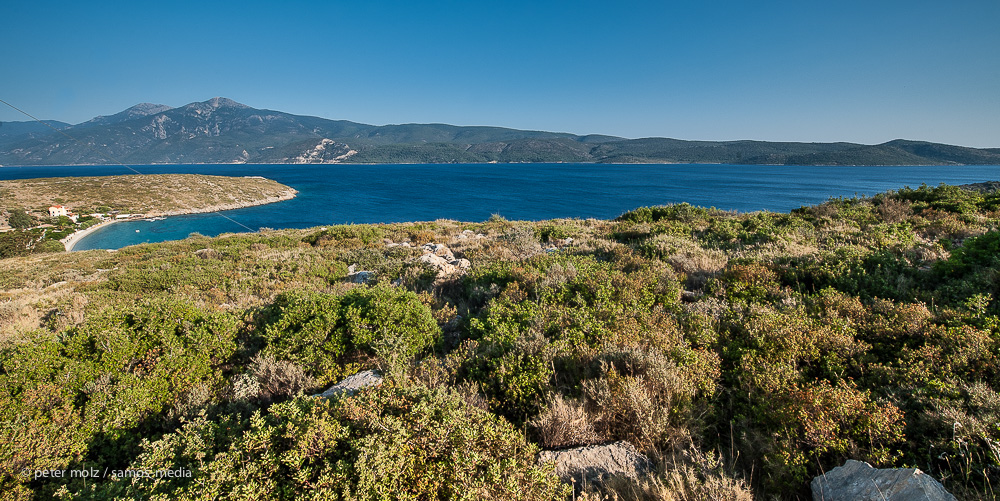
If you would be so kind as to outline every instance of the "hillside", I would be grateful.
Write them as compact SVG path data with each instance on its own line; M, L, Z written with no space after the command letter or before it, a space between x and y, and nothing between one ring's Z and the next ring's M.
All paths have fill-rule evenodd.
M98 207L106 207L105 211L157 215L214 211L258 204L266 200L294 196L296 190L271 180L257 177L234 177L182 174L114 176L57 178L44 178L0 181L0 199L4 205L1 209L17 208L39 213L46 212L49 206L59 204L76 213L92 212Z
M691 141L663 138L628 139L601 135L584 135L480 126L458 126L443 124L408 124L379 126L257 109L223 98L213 99L176 108L146 103L73 126L53 122L76 141L39 124L9 122L0 128L0 165L36 165L198 163L409 163L556 162L786 164L803 165L1000 165L1000 149L978 149L925 142L897 140L878 145L745 141Z
M258 177L234 177L180 174L59 178L44 178L0 181L0 258L57 250L72 250L78 241L91 232L122 217L150 217L220 211L283 201L294 197L298 191L274 181ZM68 214L52 216L48 208L54 205L64 206Z
M917 466L962 500L985 500L1000 482L1000 302L1000 196L991 183L966 189L941 185L828 202L786 213L737 213L680 205L638 208L612 220L433 222L340 226L206 237L102 251L39 254L0 260L0 444L0 495L6 499L203 499L223 495L232 499L484 499L512 500L627 499L808 499L810 480L853 458L881 467ZM573 485L536 460L540 451L625 441L653 463L643 474L603 484ZM375 369L386 378L380 386L329 398L315 396L346 376ZM112 473L85 478L58 473L84 470Z

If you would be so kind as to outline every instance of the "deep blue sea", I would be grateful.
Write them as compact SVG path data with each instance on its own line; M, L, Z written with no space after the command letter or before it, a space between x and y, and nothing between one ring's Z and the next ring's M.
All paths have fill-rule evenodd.
M295 188L300 194L291 201L225 212L226 216L250 228L302 228L334 224L443 220L482 221L497 213L511 220L534 220L554 218L613 218L635 207L685 202L694 205L741 211L786 211L841 196L867 195L908 186L969 183L1000 179L1000 166L834 167L805 166L541 164L438 164L430 165L172 165L132 166L143 174L188 173L237 176L260 175ZM212 236L227 232L243 232L247 229L215 213L171 217L161 221L122 222L103 228L80 241L75 249L118 248L138 243L182 239L194 232ZM77 166L69 167L0 167L0 179L133 174L123 166Z

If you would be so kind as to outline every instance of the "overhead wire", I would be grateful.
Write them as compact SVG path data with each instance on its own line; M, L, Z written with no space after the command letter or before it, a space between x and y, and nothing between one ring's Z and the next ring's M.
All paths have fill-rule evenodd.
M138 175L146 175L141 172L119 160L106 152L99 151L97 148L70 135L63 130L59 129L10 103L0 98L0 102L32 119L37 122L42 124L56 132L81 145L91 150L99 156L106 159L131 171ZM217 215L233 223L246 229L251 232L256 231L251 228L217 211L211 211L210 213ZM185 204L180 204L189 210L194 209L186 204Z

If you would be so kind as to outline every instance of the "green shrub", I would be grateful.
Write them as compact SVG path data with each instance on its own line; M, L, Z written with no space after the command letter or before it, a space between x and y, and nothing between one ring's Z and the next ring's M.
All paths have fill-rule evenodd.
M411 359L434 344L441 333L429 307L422 303L414 293L383 285L368 288L362 287L353 289L342 296L303 291L286 293L280 296L264 315L263 336L267 344L265 352L280 360L297 362L313 376L324 382L331 380L331 372L344 363L347 355L360 354L378 357L382 363L392 366Z
M359 499L551 500L564 498L569 492L547 468L535 464L536 450L511 425L483 411L470 407L454 393L419 388L384 387L333 402L315 398L300 398L272 406L266 414L257 413L244 423L230 418L214 422L202 417L185 424L179 431L144 445L145 451L131 467L148 471L189 469L191 478L122 480L106 482L99 487L102 494L130 497L168 496L172 499L200 499L223 496L229 499Z
M17 229L24 229L32 227L35 223L35 219L22 210L10 210L8 217L8 222L11 227Z

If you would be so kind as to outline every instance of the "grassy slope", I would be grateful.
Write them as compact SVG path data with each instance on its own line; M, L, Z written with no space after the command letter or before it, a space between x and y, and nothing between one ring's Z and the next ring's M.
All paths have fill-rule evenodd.
M15 436L33 436L33 456L18 442L0 456L0 465L64 468L77 464L193 467L198 481L224 485L240 471L221 452L253 457L256 475L303 496L345 457L349 464L370 464L369 473L350 473L339 485L392 487L395 472L427 479L466 467L432 440L438 430L465 429L465 419L501 419L491 426L549 448L626 439L658 459L661 471L638 485L618 486L629 499L644 491L653 499L669 499L666 490L693 496L716 495L807 498L809 478L854 457L884 466L919 466L964 499L988 499L988 485L997 485L1000 402L1000 331L997 244L1000 197L943 187L832 201L788 214L717 212L683 205L635 210L614 221L587 220L451 222L345 226L192 239L106 251L37 255L0 261L0 324L4 419ZM412 321L379 322L411 311L440 328L433 348L423 347L419 366L358 341L370 331L389 337ZM315 392L353 370L378 366L392 376L387 388L326 409L294 395L296 388ZM469 274L438 279L416 261L419 249L386 245L386 240L443 243L473 264ZM523 447L483 441L495 433L470 425L462 447L488 458ZM312 450L294 477L253 443L271 432L286 438L271 444L286 463ZM8 478L2 485L11 492L50 492L60 485L81 493L82 484L65 481L23 483ZM494 496L501 499L558 498L557 490L532 489L535 482ZM149 344L127 351L133 330L149 339L204 339L195 344ZM201 411L220 423L235 415L225 438L189 441L222 430L195 419ZM103 483L98 491L116 495L151 494L147 487ZM351 284L347 266L374 271L379 285ZM176 498L203 488L180 480L158 487ZM382 293L396 299L365 321L366 302ZM459 416L440 410L426 421L405 421L428 407L466 410ZM511 482L540 477L520 458ZM50 404L25 421L16 410L36 405L41 394ZM82 436L60 436L50 423L73 423ZM346 351L310 352L335 341L344 335ZM112 417L100 413L96 404L126 409ZM256 409L272 421L244 421ZM385 449L377 444L401 436L410 438ZM328 449L316 449L315 432L324 435ZM206 455L192 463L185 457L200 450ZM137 440L161 438L143 449ZM216 325L207 338L199 325ZM182 429L178 415L195 421ZM379 439L381 429L398 430Z
M249 205L271 198L293 195L295 190L271 180L264 179L183 174L53 178L0 181L0 192L5 208L22 208L44 212L51 205L60 204L79 214L93 211L102 205L125 213L157 213L197 211L213 207Z

